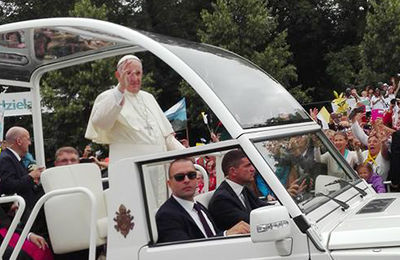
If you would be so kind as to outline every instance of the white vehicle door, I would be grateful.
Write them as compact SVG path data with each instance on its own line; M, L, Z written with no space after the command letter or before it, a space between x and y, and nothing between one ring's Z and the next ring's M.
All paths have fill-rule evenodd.
M309 239L306 234L301 231L293 219L288 217L290 229L290 235L281 241L259 242L253 242L250 235L241 235L226 237L221 237L198 239L193 240L163 243L157 243L157 231L155 217L158 207L162 205L153 197L156 192L151 186L155 183L165 183L166 180L154 179L150 180L146 177L143 177L146 193L146 201L149 231L149 244L142 247L139 252L139 260L145 260L162 259L166 260L171 259L189 259L193 260L200 259L214 260L228 259L232 260L239 259L310 259L310 250L315 253L316 259L330 259L326 252L322 252L317 250ZM159 166L165 163L164 168L167 168L167 164L172 161L170 160L156 164L152 161L150 165L142 165L143 176L149 176L152 171L152 167L163 168ZM223 154L225 151L218 151ZM207 154L199 155L195 156L203 156ZM161 178L158 173L157 178ZM163 199L166 200L168 196Z
M167 260L184 259L201 260L206 259L211 260L232 259L282 259L283 256L286 259L310 259L309 255L306 235L302 234L297 229L288 240L287 246L291 247L289 255L280 255L277 247L276 242L252 243L250 236L233 237L217 239L207 239L200 241L193 241L163 245L148 246L144 247L140 250L139 256L139 260L161 259Z

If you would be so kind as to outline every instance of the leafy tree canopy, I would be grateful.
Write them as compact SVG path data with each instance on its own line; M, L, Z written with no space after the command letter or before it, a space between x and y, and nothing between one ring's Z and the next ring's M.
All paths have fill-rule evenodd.
M297 78L296 68L292 63L292 53L289 46L286 41L287 35L287 30L279 31L276 17L274 17L264 1L258 0L236 0L232 1L222 0L217 0L212 6L212 11L203 10L201 14L204 24L204 28L198 31L201 41L222 47L232 51L254 62L270 74L290 90ZM310 99L305 92L300 94L298 87L294 93L300 102L309 101Z
M400 56L400 2L396 0L382 0L380 1L371 1L372 12L368 13L367 18L367 25L363 40L361 44L361 48L363 68L360 74L364 84L380 82L388 82L390 76L395 75L399 72Z

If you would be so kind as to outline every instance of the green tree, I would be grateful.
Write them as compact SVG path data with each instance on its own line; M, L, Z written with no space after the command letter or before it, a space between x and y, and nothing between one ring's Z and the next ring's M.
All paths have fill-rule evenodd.
M70 0L68 1L62 0L3 0L0 3L0 24L15 22L25 20L54 17L65 17L72 16L89 17L111 21L123 25L129 25L129 22L136 19L137 13L140 8L141 1L99 0L93 0L88 3L98 7L105 7L107 11L107 17L90 14L90 9L86 10L83 7L85 6L85 2L81 2L81 7L74 5L80 0ZM70 15L70 12L75 8L75 15Z
M287 33L285 30L281 31L277 31L277 19L273 16L262 0L249 0L235 1L218 0L212 5L213 9L212 13L204 9L201 14L205 28L198 31L201 41L222 47L237 53L246 58L250 59L269 73L286 87L290 87L292 82L297 79L296 69L291 63L292 54L289 50L289 46L286 42Z
M76 2L73 8L69 13L70 16L79 17L93 18L101 20L107 20L107 8L105 4L103 4L99 7L95 7L92 3L91 0L81 0L80 2Z
M361 56L360 49L360 45L352 46L349 45L337 52L331 52L326 55L326 60L329 62L327 68L327 73L330 77L332 81L333 86L337 86L336 90L342 91L342 88L346 87L350 85L360 85L361 81L359 74L362 68Z
M312 88L315 90L312 94L314 100L322 100L331 99L332 94L332 90L338 88L338 81L329 74L333 68L327 70L328 66L333 67L337 65L330 65L330 58L339 57L332 54L340 55L342 49L351 46L357 46L360 42L364 33L366 12L367 8L367 0L334 0L330 1L322 0L269 0L267 5L271 8L273 15L277 16L279 22L278 25L279 31L287 28L288 34L287 41L294 55L294 64L297 68L298 78L297 84L303 85L303 89Z
M0 24L20 21L34 19L52 17L63 17L68 16L68 12L74 5L75 1L51 0L53 1L45 0L2 0L0 3L0 7L4 15L0 16Z
M399 72L400 56L400 2L396 0L383 0L379 1L371 1L371 9L367 16L367 25L363 40L361 44L361 51L363 66L361 73L361 77L364 83L372 83L388 81L390 76L395 75Z

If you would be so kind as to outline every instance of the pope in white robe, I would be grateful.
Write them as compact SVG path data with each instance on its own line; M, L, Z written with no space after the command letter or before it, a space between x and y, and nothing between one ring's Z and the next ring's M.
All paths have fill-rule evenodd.
M174 132L170 123L166 117L153 96L149 93L141 90L142 70L142 64L139 58L133 55L125 55L118 63L115 75L119 82L117 86L100 94L96 99L90 116L86 132L85 137L97 143L104 144L109 144L109 151L110 163L113 163L120 159L171 150L180 149L184 148L174 136ZM155 176L151 176L154 188L157 193L163 193L155 196L159 197L166 193L165 176L159 176L157 182Z

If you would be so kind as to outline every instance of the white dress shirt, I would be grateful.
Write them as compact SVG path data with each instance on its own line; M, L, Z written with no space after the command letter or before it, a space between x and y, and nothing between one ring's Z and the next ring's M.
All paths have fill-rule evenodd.
M228 179L226 179L226 181L230 186L238 197L246 209L246 205L244 195L242 193L244 187L241 185Z

